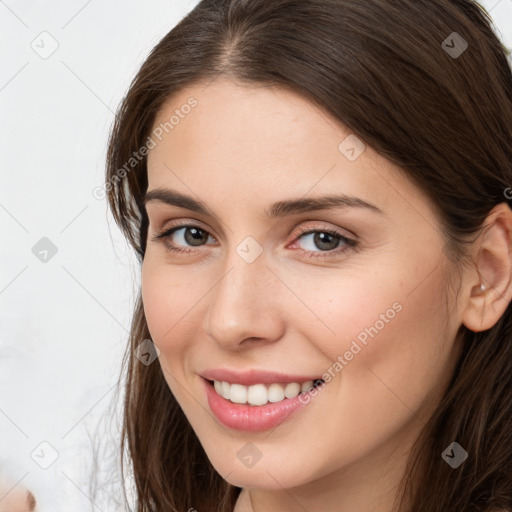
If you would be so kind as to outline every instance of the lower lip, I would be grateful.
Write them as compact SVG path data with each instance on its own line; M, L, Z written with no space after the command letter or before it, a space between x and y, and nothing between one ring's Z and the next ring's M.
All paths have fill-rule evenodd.
M206 379L202 378L206 388L207 397L210 408L219 421L224 425L230 428L243 431L252 432L264 431L269 429L274 428L286 420L292 413L308 403L312 396L308 397L308 402L304 403L299 400L300 395L292 399L285 399L279 402L266 404L261 406L252 406L244 404L236 404L222 397L216 392L212 383Z

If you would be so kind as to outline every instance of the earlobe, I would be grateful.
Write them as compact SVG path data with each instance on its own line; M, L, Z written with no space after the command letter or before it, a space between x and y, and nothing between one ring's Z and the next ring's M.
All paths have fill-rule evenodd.
M512 298L512 211L506 203L500 203L490 212L484 223L484 227L478 239L474 242L475 246L476 259L475 264L477 270L467 277L468 281L467 285L469 290L466 308L463 313L462 322L467 328L475 332L483 331L493 327L505 311Z

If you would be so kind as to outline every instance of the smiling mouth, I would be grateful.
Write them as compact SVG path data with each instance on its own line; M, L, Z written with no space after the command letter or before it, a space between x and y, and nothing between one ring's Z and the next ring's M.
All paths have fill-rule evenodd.
M322 379L317 379L314 381L312 380L301 383L297 382L265 384L256 384L248 386L236 383L230 383L226 381L208 380L215 390L218 395L231 402L237 404L245 404L255 406L261 406L269 403L276 403L288 399L292 399L296 397L300 394L304 394L326 382Z

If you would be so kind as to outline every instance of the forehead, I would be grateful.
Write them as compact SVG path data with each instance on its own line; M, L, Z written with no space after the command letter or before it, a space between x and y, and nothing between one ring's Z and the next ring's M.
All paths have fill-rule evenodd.
M296 154L301 145L305 151L312 144L317 144L317 153L321 151L332 154L337 149L339 138L348 135L349 131L339 123L334 127L335 121L313 104L289 89L277 87L241 84L218 78L212 82L196 84L179 91L168 100L158 114L153 129L163 128L167 133L162 134L171 145L178 146L182 142L200 138L200 146L195 148L199 151L207 147L210 152L219 146L219 151L214 154L220 156L226 147L230 148L229 158L248 158L252 155L261 162L292 152ZM195 100L196 106L190 109L186 106ZM265 146L265 151L261 153L261 146ZM164 124L170 121L172 126Z
M211 82L197 83L181 90L168 99L156 117L152 133L159 130L161 140L153 137L156 144L148 153L148 170L149 188L166 187L202 195L206 192L219 198L223 205L227 201L240 207L255 200L255 194L268 199L267 203L289 197L333 193L344 193L369 199L384 210L396 208L404 197L415 202L415 209L424 208L423 215L428 214L429 203L421 191L394 165L353 134L346 126L327 112L294 91L278 87L238 84L225 79L218 79ZM355 151L347 155L346 150L352 147Z

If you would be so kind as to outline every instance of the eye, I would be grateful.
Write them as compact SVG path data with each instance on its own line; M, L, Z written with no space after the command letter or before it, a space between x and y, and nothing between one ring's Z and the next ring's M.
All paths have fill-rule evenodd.
M152 240L157 241L163 239L167 248L172 251L179 252L191 252L190 249L180 247L176 245L176 242L172 241L173 236L176 240L177 238L178 245L182 245L189 244L193 247L199 247L208 241L208 238L215 240L206 230L194 225L181 225L164 230L155 236Z
M300 229L296 240L305 240L305 252L310 253L310 257L326 257L336 255L351 249L357 248L357 241L347 237L335 230L330 228L320 228L314 229L306 227ZM315 251L315 248L320 249Z
M322 257L333 256L351 249L356 249L358 245L357 241L351 238L345 236L341 233L331 228L315 228L305 227L300 229L296 236L296 240L293 245L296 245L298 240L306 240L304 252L311 257ZM207 231L195 225L181 225L165 229L153 237L151 241L157 241L162 240L167 248L171 251L179 253L188 253L193 252L193 247L200 247L208 242L209 239L216 241Z

